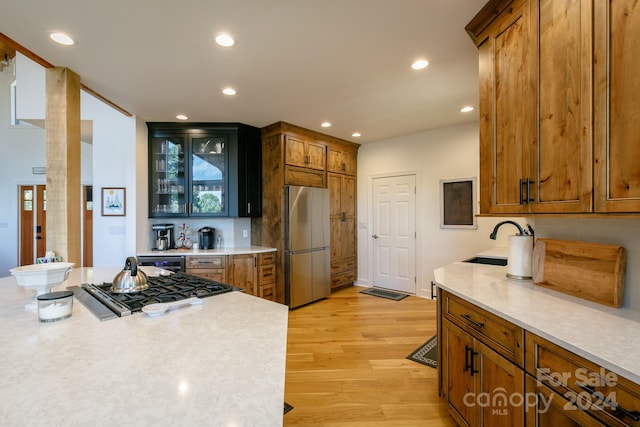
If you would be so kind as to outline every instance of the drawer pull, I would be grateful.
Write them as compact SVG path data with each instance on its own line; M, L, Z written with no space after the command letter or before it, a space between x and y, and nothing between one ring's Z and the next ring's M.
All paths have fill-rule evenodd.
M461 317L468 321L469 322L480 328L484 327L486 325L483 323L481 323L474 320L468 315L466 314L461 314Z
M625 409L616 402L610 400L604 397L603 393L596 392L592 386L587 385L577 382L576 381L575 385L580 388L586 391L598 399L598 401L602 402L605 407L611 407L615 411L617 411L637 422L640 421L640 412L636 411L629 411Z

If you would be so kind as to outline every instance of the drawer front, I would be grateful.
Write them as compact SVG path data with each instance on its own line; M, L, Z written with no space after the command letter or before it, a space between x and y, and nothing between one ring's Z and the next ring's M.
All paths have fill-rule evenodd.
M274 303L276 299L275 290L275 283L272 284L264 285L259 286L259 297L269 300L274 301Z
M524 333L523 329L450 293L443 291L443 316L460 326L472 335L484 342L498 352L521 367L524 365Z
M276 279L276 269L274 263L269 265L260 265L258 275L259 283L261 284L274 283Z
M224 268L226 264L225 260L226 256L220 255L222 256L197 256L187 257L186 261L186 265L187 269L192 268Z
M326 173L322 171L318 171L286 165L285 170L285 184L306 186L322 188L326 188Z
M346 271L353 270L355 271L357 267L357 262L356 258L350 258L345 260L333 261L331 263L331 275Z
M526 426L538 427L549 426L555 427L570 426L593 427L605 427L606 425L594 418L587 412L580 410L572 401L565 398L533 378L527 374L526 379L526 394L527 398L526 415ZM535 400L529 400L531 396L535 396Z
M526 344L527 350L525 367L527 372L541 382L571 400L577 401L581 409L585 409L592 415L608 425L617 426L629 426L640 427L640 385L636 384L534 334L526 332Z
M189 274L200 277L224 283L226 282L226 274L225 269L197 269L195 270L187 270L186 272Z
M331 276L331 289L335 288L353 284L356 279L356 272L354 271L344 273L340 274Z
M266 252L264 253L259 253L258 256L258 261L259 265L274 264L275 264L276 256L276 252Z

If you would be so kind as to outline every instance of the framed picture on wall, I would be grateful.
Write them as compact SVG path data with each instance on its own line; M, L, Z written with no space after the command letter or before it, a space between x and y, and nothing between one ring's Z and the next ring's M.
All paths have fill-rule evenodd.
M102 187L102 216L125 216L126 212L126 189L122 187Z
M476 216L476 177L471 178L453 179L446 179L440 180L440 228L477 229Z

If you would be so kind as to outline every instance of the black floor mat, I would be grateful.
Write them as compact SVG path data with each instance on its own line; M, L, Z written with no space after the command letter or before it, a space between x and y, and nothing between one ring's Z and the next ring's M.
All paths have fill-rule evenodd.
M375 288L369 288L359 293L390 299L398 301L408 296L407 294L400 293L383 289Z
M409 359L422 364L429 366L433 368L437 368L437 336L434 336L422 345L407 357Z

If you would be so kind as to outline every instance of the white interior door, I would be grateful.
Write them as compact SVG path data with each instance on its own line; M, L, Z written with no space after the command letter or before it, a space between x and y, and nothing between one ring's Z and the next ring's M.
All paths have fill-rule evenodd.
M415 175L403 175L399 176L373 178L373 233L371 237L373 248L373 285L379 287L415 294L416 290L416 208Z

